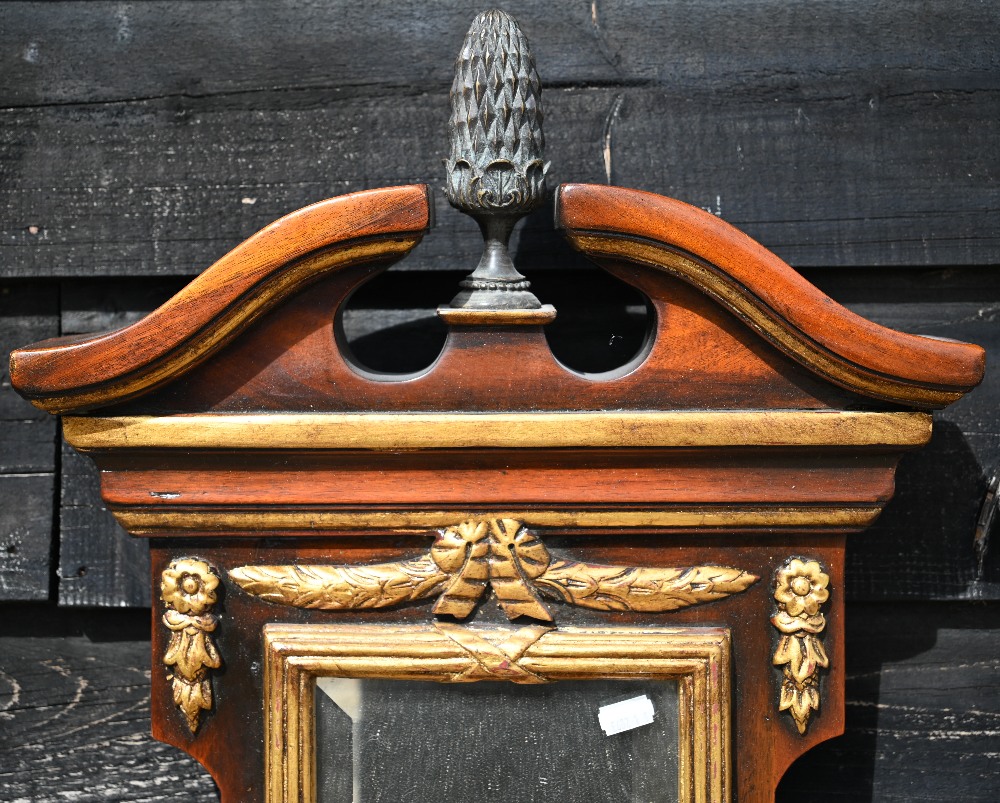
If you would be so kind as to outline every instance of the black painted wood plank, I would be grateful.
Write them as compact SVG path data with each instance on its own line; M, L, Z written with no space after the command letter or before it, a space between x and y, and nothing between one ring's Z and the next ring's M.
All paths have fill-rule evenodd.
M982 568L978 565L973 536L990 475L1000 469L1000 370L1000 279L991 269L967 270L882 271L851 275L836 271L812 271L808 277L860 315L899 330L978 343L987 350L987 372L982 384L959 402L935 414L934 436L928 446L904 456L896 477L896 494L869 532L849 538L847 575L849 593L853 599L1000 599L1000 533L994 532Z
M997 605L919 604L848 604L847 609L847 635L846 735L814 748L789 770L779 790L777 801L887 801L961 801L992 803L1000 798L1000 773L996 772L997 748L1000 743L1000 656L997 637L1000 626L1000 609Z
M148 546L144 539L131 538L117 523L104 506L100 498L99 475L92 461L63 444L60 492L60 522L58 602L64 606L134 607L150 605Z
M58 288L50 284L13 282L0 282L0 450L0 600L48 600L50 587L54 489L57 449L55 420L17 396L11 389L8 365L9 350L30 341L43 339L58 334Z
M98 473L92 462L63 443L60 482L59 604L66 606L141 607L150 605L148 577L149 565L146 541L129 537L107 511L100 498ZM184 285L183 279L64 280L60 284L62 301L60 311L61 328L65 335L109 330L133 323L159 305Z
M153 740L149 733L150 653L142 631L148 632L148 618L138 612L126 622L127 640L99 620L124 621L109 610L95 615L97 637L78 636L0 637L0 787L3 800L42 803L70 800L85 803L100 801L209 801L218 799L213 782L197 762L176 750ZM26 621L17 629L23 634L33 620L35 633L45 633L45 612L21 607L16 613ZM162 670L157 670L157 680L162 680Z
M340 192L414 180L441 184L450 64L475 7L466 4L244 3L235 18L225 3L150 2L127 8L106 1L58 5L2 2L0 68L8 79L0 90L0 140L5 144L0 204L18 211L1 224L8 276L194 274L278 214ZM511 5L534 41L543 80L553 180L604 181L607 156L612 181L672 195L720 213L798 266L998 263L996 151L1000 140L1000 76L995 69L991 35L1000 19L996 4L939 0L794 4L737 0L708 4L634 2L611 4L522 2ZM417 269L474 263L478 243L474 227L443 209L438 228L407 264ZM539 215L530 248L544 264L552 241Z

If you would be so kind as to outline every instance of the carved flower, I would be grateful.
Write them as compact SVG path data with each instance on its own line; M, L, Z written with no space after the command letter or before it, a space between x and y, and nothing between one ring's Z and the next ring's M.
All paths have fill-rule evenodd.
M776 576L777 586L774 597L785 609L789 615L797 617L804 613L811 617L818 613L821 605L830 597L827 588L829 581L829 576L823 572L817 561L805 561L795 558L778 571Z
M218 601L215 591L219 583L219 579L207 563L200 560L187 558L174 561L161 575L161 598L165 604L180 613L202 614Z

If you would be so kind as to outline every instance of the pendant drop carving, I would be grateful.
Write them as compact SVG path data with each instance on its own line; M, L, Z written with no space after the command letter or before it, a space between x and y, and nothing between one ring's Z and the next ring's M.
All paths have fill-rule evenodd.
M221 667L222 662L211 635L218 625L219 617L211 611L217 601L216 590L221 579L205 561L191 558L174 560L161 574L161 599L166 609L162 621L170 631L170 640L162 660L168 668L168 678L172 684L173 700L184 716L189 730L193 734L198 730L200 713L211 709L213 702L211 671Z
M747 590L759 577L738 568L720 566L636 567L595 564L553 558L537 535L515 518L471 519L440 531L429 552L413 560L361 566L243 566L229 571L230 578L246 592L269 602L303 608L334 610L382 608L438 597L432 612L466 619L489 589L495 594L498 604L511 621L524 615L545 622L554 621L544 599L586 608L609 611L665 612L718 600Z
M829 599L829 577L818 562L791 558L776 572L774 597L778 609L770 621L781 634L773 659L773 664L783 668L779 707L780 711L789 711L800 734L805 735L813 711L818 711L820 706L819 670L829 668L829 660L820 637L827 623L820 607Z

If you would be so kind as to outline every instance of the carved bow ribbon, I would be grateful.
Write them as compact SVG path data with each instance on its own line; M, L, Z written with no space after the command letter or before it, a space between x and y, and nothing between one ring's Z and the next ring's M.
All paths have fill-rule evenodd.
M464 618L470 614L488 586L492 588L503 611L512 620L519 616L530 616L541 621L552 621L552 617L533 591L530 583L545 572L551 562L548 552L536 535L513 519L491 519L465 522L442 531L431 548L431 556L435 564L451 578L434 607L434 613Z

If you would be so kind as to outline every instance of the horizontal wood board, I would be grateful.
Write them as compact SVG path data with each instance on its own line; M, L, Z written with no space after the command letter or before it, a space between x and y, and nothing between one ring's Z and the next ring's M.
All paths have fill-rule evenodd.
M148 2L127 6L102 0L57 4L3 1L0 10L0 189L1 275L21 277L189 275L200 271L244 238L286 212L337 193L414 181L443 183L444 132L453 59L478 4L242 2L236 15L230 3ZM1000 6L975 0L789 3L750 0L595 3L508 2L532 41L543 84L551 181L605 181L666 194L708 209L745 230L796 266L998 264L1000 239L996 232L1000 91L993 36L1000 21ZM441 269L474 264L480 247L475 225L450 209L437 193L438 228L404 264L409 269ZM515 237L515 248L530 267L565 267L575 263L555 246L548 207L535 214Z
M0 281L0 464L0 601L49 599L56 477L58 470L57 423L54 418L35 408L12 391L6 357L10 350L24 344L26 339L52 337L59 332L59 287L53 283Z
M779 788L777 801L933 801L956 800L990 803L1000 797L1000 778L994 767L1000 717L1000 646L995 634L1000 626L1000 608L995 604L921 603L889 610L883 605L853 603L847 607L847 673L846 734L811 751L793 766ZM0 782L7 800L40 803L70 799L82 803L109 801L217 801L213 782L195 761L149 736L149 684L163 682L159 667L149 672L148 611L61 612L38 606L11 607L0 640Z

